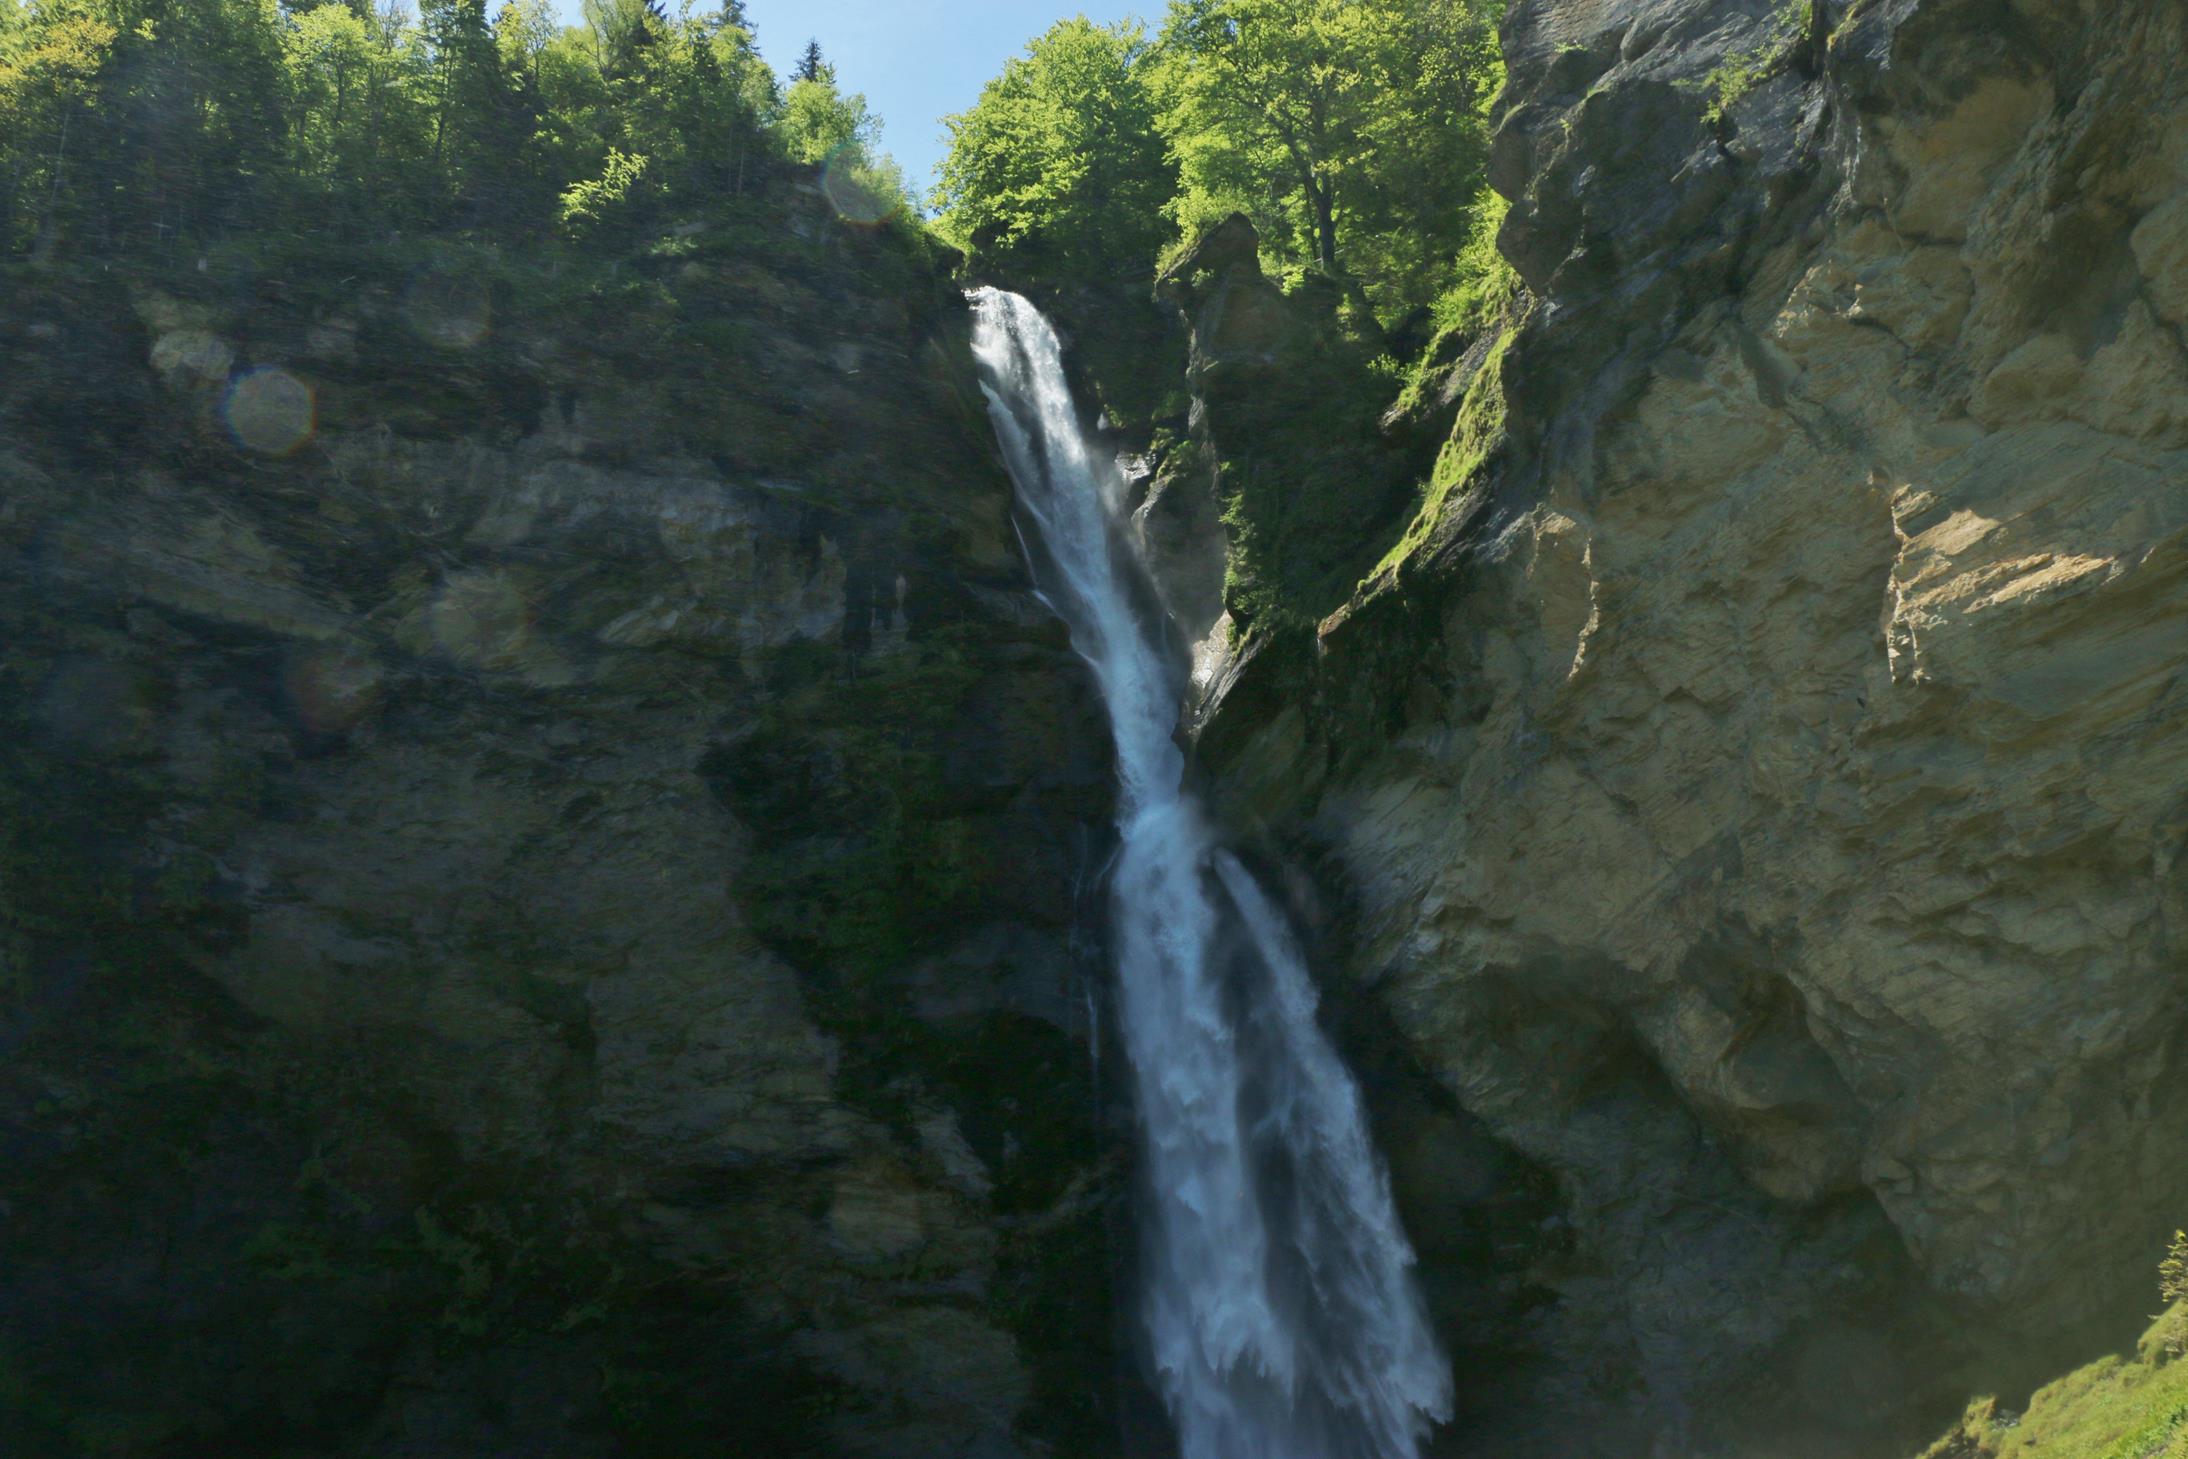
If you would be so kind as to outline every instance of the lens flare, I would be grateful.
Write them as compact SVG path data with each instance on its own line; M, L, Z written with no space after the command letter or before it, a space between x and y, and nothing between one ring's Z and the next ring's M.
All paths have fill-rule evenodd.
M898 211L900 201L889 188L880 184L873 176L855 149L839 147L824 163L820 181L823 193L840 218L860 226L877 226Z
M229 388L223 412L231 436L241 447L261 455L279 457L290 455L309 440L315 428L315 402L310 386L278 367L263 367L240 377Z

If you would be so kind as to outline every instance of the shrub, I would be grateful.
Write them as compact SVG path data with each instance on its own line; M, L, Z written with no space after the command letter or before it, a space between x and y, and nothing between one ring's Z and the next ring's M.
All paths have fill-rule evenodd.
M598 228L612 216L622 211L647 171L649 160L645 155L633 155L610 149L601 177L576 183L561 194L560 221L572 235L582 236Z

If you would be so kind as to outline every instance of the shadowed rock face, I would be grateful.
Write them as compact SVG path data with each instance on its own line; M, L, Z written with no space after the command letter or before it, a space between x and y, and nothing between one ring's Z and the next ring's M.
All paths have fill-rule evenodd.
M789 187L770 199L759 239L709 245L632 292L553 304L550 280L394 267L322 287L269 266L243 281L23 275L0 313L0 1321L0 1448L11 1454L1009 1454L1038 1439L1090 1454L1111 1440L1107 1213L1114 1189L1091 1087L1074 895L1108 815L1108 749L1074 661L1028 587L964 351L963 301L911 245L848 229Z
M1502 242L1531 291L1499 364L1507 430L1424 549L1323 625L1316 655L1262 653L1230 667L1202 738L1234 811L1315 860L1363 1030L1393 1069L1392 1120L1493 1141L1514 1171L1473 1191L1399 1173L1409 1224L1436 1266L1438 1232L1544 1202L1496 1281L1442 1311L1453 1343L1483 1342L1508 1375L1452 1449L1628 1454L1763 1433L1768 1453L1867 1453L1979 1382L2014 1381L2137 1322L2154 1253L2188 1201L2188 879L2188 103L2178 5L1891 0L1786 9L1757 0L1520 0L1511 9L1494 181L1515 203ZM1421 1125L1439 1092L1459 1112Z

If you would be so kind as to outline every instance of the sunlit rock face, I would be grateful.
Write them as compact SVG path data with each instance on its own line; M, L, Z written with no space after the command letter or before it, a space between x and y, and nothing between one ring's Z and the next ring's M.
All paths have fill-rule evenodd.
M1502 243L1531 291L1501 368L1510 432L1420 557L1324 624L1316 658L1242 665L1204 735L1237 817L1317 856L1357 1008L1554 1196L1496 1289L1440 1311L1452 1343L1490 1348L1510 1378L1475 1400L1474 1441L1510 1453L1768 1452L1876 1453L1977 1383L2012 1382L2081 1347L2127 1338L2146 1310L2149 1265L2188 1200L2188 353L2188 36L2177 4L1883 0L1790 9L1724 0L1520 0L1510 11L1494 182L1515 201ZM1525 1184L1406 1182L1407 1222L1426 1252Z
M785 184L734 244L686 232L680 258L603 303L443 254L309 284L275 270L217 281L27 278L0 309L0 1430L0 1452L642 1455L1099 1453L1112 1383L1105 1214L1117 1186L1096 1119L1073 898L1108 820L1108 746L1065 640L1030 592L971 375L962 298L923 253Z

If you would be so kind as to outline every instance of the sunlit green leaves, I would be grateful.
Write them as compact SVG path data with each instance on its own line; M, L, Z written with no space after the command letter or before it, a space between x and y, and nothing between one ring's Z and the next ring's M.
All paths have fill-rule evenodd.
M948 232L981 263L1098 277L1147 273L1169 230L1164 211L1176 189L1176 175L1156 126L1155 105L1144 79L1145 37L1138 25L1098 26L1080 16L1053 26L985 87L975 107L948 119L952 140L937 195Z
M739 1L671 8L659 0L591 0L585 26L561 27L548 0L418 0L416 11L371 0L0 0L0 253L199 249L239 230L376 238L449 229L525 239L560 230L600 235L611 218L634 236L737 195L783 160L835 160L831 176L896 210L904 191L861 99L821 85L786 99L755 47Z
M1160 40L1154 77L1165 131L1183 172L1184 187L1172 207L1179 224L1191 232L1237 210L1252 217L1277 261L1357 278L1388 304L1430 295L1463 242L1486 147L1485 103L1502 79L1494 36L1497 0L1174 0Z

